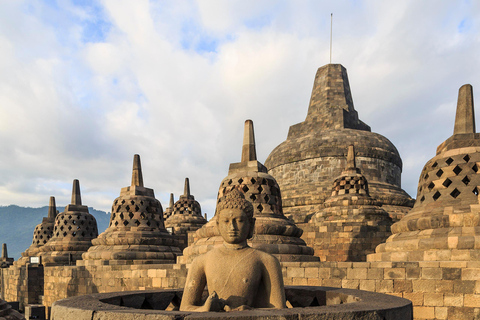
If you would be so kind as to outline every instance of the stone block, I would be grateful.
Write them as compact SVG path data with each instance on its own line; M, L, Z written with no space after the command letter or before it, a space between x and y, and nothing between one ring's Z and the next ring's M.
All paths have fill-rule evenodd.
M480 307L480 294L465 294L464 297L464 307Z
M473 294L475 291L475 281L471 280L464 280L466 281L460 280L455 280L454 283L454 293L460 293L469 294Z
M415 292L435 292L436 282L435 280L412 280L413 290Z
M384 269L384 279L405 279L406 275L405 268L388 268Z
M458 307L462 307L463 306L464 296L463 294L445 293L444 296L444 306Z
M411 280L403 280L395 279L393 283L394 285L394 292L399 292L406 293L411 292L413 291L412 282Z
M414 319L434 319L435 317L435 308L433 307L418 306L414 306L413 311L413 312Z
M380 268L370 268L372 269L367 269L367 279L374 280L379 280L384 279L384 269Z
M443 306L444 304L444 297L443 293L425 293L424 296L424 306Z
M461 270L461 280L479 280L480 278L480 268L466 268Z
M359 289L362 290L374 292L375 290L375 280L360 280L360 282Z
M305 277L305 268L293 267L287 267L287 277L297 278L301 278Z
M449 319L447 318L448 314L448 308L446 307L435 307L435 319L443 320L444 319Z
M349 268L348 270L347 268L347 279L354 279L363 280L367 279L367 268L352 268L354 269Z
M442 269L440 268L433 268L425 267L421 269L421 279L431 279L438 280L442 279Z
M386 293L390 293L393 292L393 280L380 280L376 282L376 292Z

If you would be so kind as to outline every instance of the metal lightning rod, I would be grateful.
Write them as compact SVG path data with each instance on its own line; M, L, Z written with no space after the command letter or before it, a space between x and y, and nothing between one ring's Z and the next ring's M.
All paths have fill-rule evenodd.
M330 65L332 61L332 37L333 21L333 13L331 13L331 22L330 39Z

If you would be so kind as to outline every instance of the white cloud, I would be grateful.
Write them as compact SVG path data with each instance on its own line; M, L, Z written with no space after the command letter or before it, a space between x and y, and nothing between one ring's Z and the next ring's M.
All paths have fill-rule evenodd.
M129 184L133 153L141 154L146 186L154 188L164 207L168 206L169 193L174 192L176 200L183 191L184 178L189 176L192 192L205 211L212 215L218 186L227 173L229 163L240 161L243 120L254 119L259 160L263 162L274 147L285 140L289 126L304 120L316 69L328 62L330 13L334 13L333 62L342 63L348 70L355 106L361 119L396 144L404 160L403 187L414 197L419 173L425 161L434 156L435 147L452 133L457 89L467 81L479 89L479 4L466 2L462 4L408 1L383 3L367 1L326 3L314 1L297 2L191 1L187 2L121 1L106 0L86 7L75 6L71 1L62 1L54 7L42 2L4 2L0 14L0 160L0 204L46 205L49 195L56 195L58 205L68 204L71 180L80 179L85 204L107 211L121 188Z

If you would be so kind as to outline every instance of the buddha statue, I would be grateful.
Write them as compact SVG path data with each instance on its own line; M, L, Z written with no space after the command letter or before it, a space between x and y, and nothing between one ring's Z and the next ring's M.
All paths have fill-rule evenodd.
M257 308L285 308L285 294L280 262L272 255L248 246L247 240L253 236L255 221L252 204L246 200L240 191L233 189L219 200L216 211L217 217L217 227L224 241L222 246L217 247L194 259L189 270L180 307L180 311L224 311L243 310ZM203 304L202 295L206 285L210 294Z

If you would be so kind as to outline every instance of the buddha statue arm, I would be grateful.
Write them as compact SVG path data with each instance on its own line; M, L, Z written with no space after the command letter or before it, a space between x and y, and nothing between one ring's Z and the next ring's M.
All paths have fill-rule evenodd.
M264 265L265 267L263 271L263 282L265 286L266 297L268 308L286 308L285 290L284 289L283 277L280 262L273 256L269 255L264 257Z
M188 273L180 307L180 311L195 311L199 312L212 311L218 311L223 310L224 305L224 301L218 298L218 296L215 291L209 296L202 306L202 296L206 283L206 278L204 266L204 257L200 256L192 262L192 264Z

